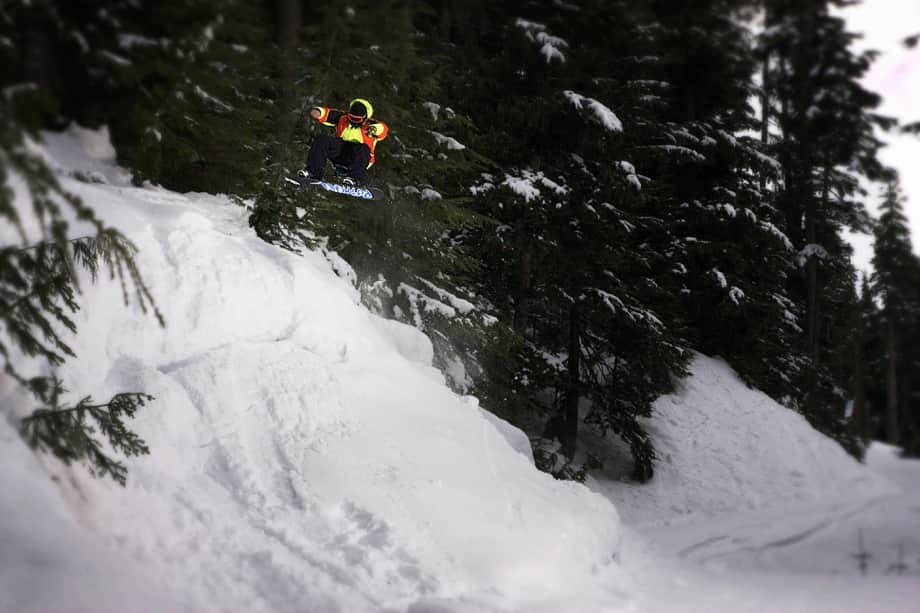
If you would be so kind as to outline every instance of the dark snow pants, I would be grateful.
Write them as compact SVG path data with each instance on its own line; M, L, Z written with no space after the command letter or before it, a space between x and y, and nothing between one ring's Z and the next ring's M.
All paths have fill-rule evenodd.
M323 177L325 173L326 160L330 160L334 165L346 168L346 174L354 179L360 184L365 184L368 175L367 168L370 158L370 149L366 144L346 141L329 135L318 135L313 142L308 153L307 167L310 175L317 177Z

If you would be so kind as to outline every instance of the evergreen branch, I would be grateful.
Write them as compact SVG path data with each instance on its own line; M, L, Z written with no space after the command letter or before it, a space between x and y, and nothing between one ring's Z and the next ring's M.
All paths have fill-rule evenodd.
M0 249L0 258L4 257L7 251L11 251L15 253L22 253L37 249L45 248L49 246L58 246L56 243L52 244L47 241L43 241L24 247L7 247ZM74 245L82 241L94 240L94 236L89 235L69 239L65 242Z
M119 393L102 405L86 397L70 408L61 408L59 400L63 390L59 379L46 377L27 378L12 364L17 355L35 356L54 367L75 354L65 342L61 330L77 331L70 314L79 311L77 266L88 271L95 282L101 265L107 266L112 280L119 279L125 303L129 300L128 283L133 284L137 300L145 313L151 308L162 327L163 320L136 266L134 245L117 230L106 226L80 198L64 190L45 161L26 147L23 128L14 121L7 104L0 100L0 197L0 219L11 221L25 245L30 240L19 215L31 214L42 239L38 244L0 248L0 353L4 362L3 371L32 394L43 405L19 423L21 435L33 449L50 452L67 464L75 461L87 464L92 475L109 476L124 486L128 468L103 449L104 444L129 457L150 452L143 440L125 426L124 421L153 398L143 393ZM69 237L63 209L69 207L77 220L91 225L97 233L93 236ZM29 192L22 198L7 187L11 174L24 183ZM24 203L20 212L17 201Z
M128 429L123 420L134 416L138 409L155 398L146 393L121 393L114 395L107 403L93 404L90 396L84 397L74 407L60 408L59 399L64 390L58 379L38 377L29 381L28 386L35 395L44 400L47 406L38 409L20 421L20 432L31 448L51 453L69 466L72 462L84 462L94 476L109 476L124 487L126 480L127 468L122 462L107 454L94 434L98 430L112 448L128 457L149 454L149 449L141 437Z

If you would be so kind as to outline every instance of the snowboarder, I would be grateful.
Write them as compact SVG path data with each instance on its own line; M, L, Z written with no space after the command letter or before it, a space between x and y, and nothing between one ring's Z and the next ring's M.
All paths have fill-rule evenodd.
M324 134L318 136L313 142L309 151L306 169L298 172L305 181L313 183L323 180L327 160L332 161L338 174L345 174L341 182L350 186L361 186L366 182L369 168L374 164L375 158L374 152L377 142L386 138L389 130L384 122L373 119L373 107L367 99L355 98L350 102L348 112L327 107L312 107L309 114L325 126L335 127L335 136Z

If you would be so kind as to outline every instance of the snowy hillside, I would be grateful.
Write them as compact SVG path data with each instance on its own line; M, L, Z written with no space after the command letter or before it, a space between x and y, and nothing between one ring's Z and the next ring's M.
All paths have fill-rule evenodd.
M911 536L919 503L920 466L894 458L890 449L873 448L868 467L857 463L796 415L743 385L723 362L699 356L678 393L659 399L648 425L660 457L653 482L640 488L600 474L586 486L552 479L534 468L524 433L479 408L476 399L454 395L431 364L432 344L414 328L375 317L359 305L350 267L331 253L315 252L299 257L261 242L247 226L247 211L223 197L130 186L126 172L116 167L106 133L75 129L49 137L45 153L64 183L138 244L140 268L167 322L165 330L135 305L125 308L116 283L85 284L74 347L78 356L59 373L73 393L103 399L118 391L145 391L157 397L131 424L151 447L151 455L130 460L127 488L30 452L15 431L16 419L32 406L3 378L0 387L0 611L90 610L511 612L915 610L920 542ZM859 529L876 559L865 582L856 581L851 555ZM911 558L907 577L884 574L897 545Z
M783 407L761 392L745 385L731 368L721 360L697 355L690 367L691 376L681 382L677 392L658 398L646 426L654 441L659 458L654 479L648 485L638 486L601 475L592 485L615 501L626 523L671 521L686 515L707 515L744 510L763 510L798 503L839 499L856 495L872 496L890 492L893 486L884 478L853 459L839 445L813 429L802 416Z
M376 318L360 306L346 263L317 252L298 257L260 241L247 226L247 211L224 198L131 187L112 165L105 135L76 130L50 139L49 150L60 173L78 169L99 183L64 182L139 246L141 270L168 324L164 330L135 307L122 308L120 290L114 283L86 284L74 347L78 357L61 372L67 389L105 399L116 391L141 390L157 397L133 423L151 447L151 455L130 462L127 488L56 467L62 494L45 489L33 510L51 524L64 514L62 495L79 524L103 535L107 543L143 565L145 574L161 578L181 602L194 609L258 610L284 609L352 611L404 606L425 598L472 598L547 610L592 574L607 571L619 547L620 524L612 504L578 484L557 481L533 468L531 458L519 451L521 432L480 410L475 399L455 396L431 366L431 342L414 328ZM0 609L61 606L73 602L65 589L58 600L29 600L33 586L12 580L36 569L26 561L2 557ZM18 488L46 481L7 423L2 424L3 462L13 461ZM3 551L35 549L28 533L6 526ZM15 491L2 487L3 508L16 507ZM80 550L49 550L42 555L81 556ZM83 557L61 563L78 568ZM83 604L93 609L92 589Z
M920 462L897 459L893 448L876 444L868 451L866 464L858 463L828 438L812 429L802 417L745 385L733 370L720 360L697 355L677 392L656 400L653 416L645 422L660 456L654 479L644 487L617 480L609 472L588 480L591 487L614 500L626 527L625 559L630 578L630 594L644 611L795 611L916 612L920 601L920 532L916 531L920 502ZM863 550L869 557L863 572L854 556Z

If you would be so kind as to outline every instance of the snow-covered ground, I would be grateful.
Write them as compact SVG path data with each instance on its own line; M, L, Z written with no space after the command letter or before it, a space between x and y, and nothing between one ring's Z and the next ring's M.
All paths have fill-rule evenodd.
M654 405L653 417L645 422L660 458L651 484L640 486L616 480L612 474L601 474L592 486L614 500L625 521L632 524L656 526L697 520L701 517L747 510L755 511L806 503L859 497L869 498L891 492L895 488L886 478L854 461L832 440L815 432L801 415L785 409L764 394L745 385L726 363L718 359L697 355L690 366L691 376L681 383L676 393L659 398Z
M641 486L618 480L612 472L589 479L589 485L614 501L628 529L626 550L645 572L638 572L632 583L637 601L652 610L697 611L920 611L920 461L900 460L892 447L873 443L864 464L857 463L828 438L814 431L801 416L780 406L759 391L748 388L723 361L698 355L691 365L691 374L674 394L659 398L646 424L660 457L652 483ZM870 553L864 577L855 555L861 551Z
M66 571L100 556L35 539L23 526L51 524L77 538L84 529L161 581L178 600L195 610L374 610L448 598L550 612L574 590L607 591L612 582L592 582L592 577L615 573L622 528L612 503L578 484L557 481L534 468L523 433L480 409L475 399L452 394L431 362L430 340L412 327L375 317L360 305L348 266L334 255L315 252L299 257L260 241L247 226L248 211L223 197L134 187L114 168L104 135L76 129L50 138L47 149L65 185L136 242L141 271L168 324L163 330L135 305L125 309L116 283L86 284L73 347L79 357L59 372L68 390L104 399L119 391L144 391L157 397L132 424L150 446L152 454L130 461L127 488L43 461L60 486L50 488L44 468L24 449L12 429L12 413L1 426L4 466L16 489L0 488L4 510L20 507L14 492L43 487L11 522L5 513L0 551L0 610L65 607L74 602L67 586L57 595L35 592L35 582L48 583L30 555L6 556L9 551L36 552ZM85 604L93 609L92 592L106 598L91 581ZM67 178L76 169L95 183ZM61 514L68 518L70 530L58 526ZM37 575L32 584L12 579ZM615 602L615 597L602 593L598 601Z
M850 495L793 502L763 510L747 510L680 517L680 521L637 523L636 533L628 532L626 551L636 550L635 559L643 570L633 569L632 595L648 611L774 611L791 612L838 611L890 613L920 611L920 461L897 459L894 448L874 443L867 456L868 471L903 486L878 493L856 490ZM861 571L856 554L869 553L865 569Z
M349 268L333 254L314 252L300 258L259 241L247 226L247 212L224 197L133 187L115 163L104 133L75 129L49 137L46 152L65 184L138 244L142 272L168 323L164 330L135 306L124 308L114 283L85 284L75 359L59 372L73 393L103 399L118 391L146 391L157 397L131 424L151 446L151 455L130 460L126 489L30 453L15 432L16 417L30 406L6 378L0 384L0 611L74 610L517 611L907 611L920 609L920 466L894 458L890 449L873 447L867 467L857 464L798 417L743 386L723 363L700 357L680 392L659 400L649 426L662 459L652 484L638 488L601 475L587 486L554 480L534 468L524 434L446 388L442 375L430 366L431 344L416 329L376 318L359 305ZM859 531L872 558L864 578L853 560ZM907 571L901 576L886 574L900 547Z

